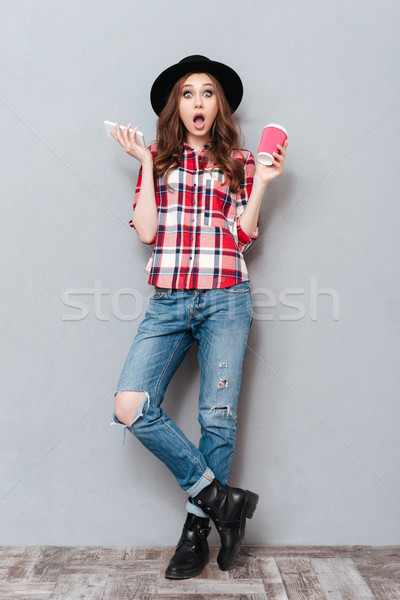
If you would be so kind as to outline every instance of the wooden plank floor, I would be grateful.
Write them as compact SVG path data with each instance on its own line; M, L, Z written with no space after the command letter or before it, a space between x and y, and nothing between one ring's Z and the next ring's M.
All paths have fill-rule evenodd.
M216 562L219 546L210 546L210 562L198 577L179 581L169 580L164 577L164 571L175 547L154 548L34 546L20 547L0 547L0 600L41 600L45 599L86 600L130 600L136 598L143 600L344 600L368 600L373 599L400 600L400 546L371 547L367 546L244 546L228 573L221 571Z

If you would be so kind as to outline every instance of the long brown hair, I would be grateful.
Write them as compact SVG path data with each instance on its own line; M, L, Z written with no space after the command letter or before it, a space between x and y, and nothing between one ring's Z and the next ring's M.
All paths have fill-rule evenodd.
M230 178L230 188L233 193L237 192L240 184L244 181L244 174L243 163L238 159L231 156L233 149L239 149L239 133L240 129L236 116L232 115L230 107L221 85L215 77L207 73L213 83L218 103L218 112L210 132L212 139L210 146L204 156L202 166L209 159ZM157 124L157 154L154 160L154 177L165 174L166 184L169 171L177 167L181 158L182 145L186 136L186 129L179 115L179 101L184 83L192 73L189 73L179 79L174 86L163 110L160 114Z

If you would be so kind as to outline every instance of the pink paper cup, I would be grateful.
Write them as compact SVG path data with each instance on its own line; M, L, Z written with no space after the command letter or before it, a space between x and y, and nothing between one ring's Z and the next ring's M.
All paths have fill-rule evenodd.
M282 147L287 137L287 131L281 125L275 124L270 124L264 127L257 154L257 160L262 164L268 166L272 165L274 159L273 152L280 152L276 145L280 144Z

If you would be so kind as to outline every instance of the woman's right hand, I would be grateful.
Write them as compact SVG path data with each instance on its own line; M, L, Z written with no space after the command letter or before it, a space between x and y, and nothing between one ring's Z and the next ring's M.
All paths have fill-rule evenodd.
M145 148L139 145L135 141L135 135L138 128L137 127L129 133L131 124L127 125L122 133L118 122L116 122L115 131L110 129L110 133L124 149L126 153L132 156L138 160L142 165L146 162L150 160L152 161L152 156L150 152Z

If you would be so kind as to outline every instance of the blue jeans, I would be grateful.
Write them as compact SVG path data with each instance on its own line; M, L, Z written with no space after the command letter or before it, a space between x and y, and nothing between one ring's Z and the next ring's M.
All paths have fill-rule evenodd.
M228 482L235 446L237 422L237 409L241 386L242 366L245 355L249 330L253 320L251 291L248 280L226 288L198 290L167 289L163 291L155 291L129 351L113 397L120 391L144 391L145 396L129 426L120 422L114 412L112 424L122 425L124 429L124 443L126 428L170 469L180 486L189 496L186 506L188 511L201 516L208 516L189 500L201 491L215 477L224 484ZM199 421L201 429L201 436L198 447L192 443L166 413L161 406L169 382L195 340L198 344L198 358L200 369Z

